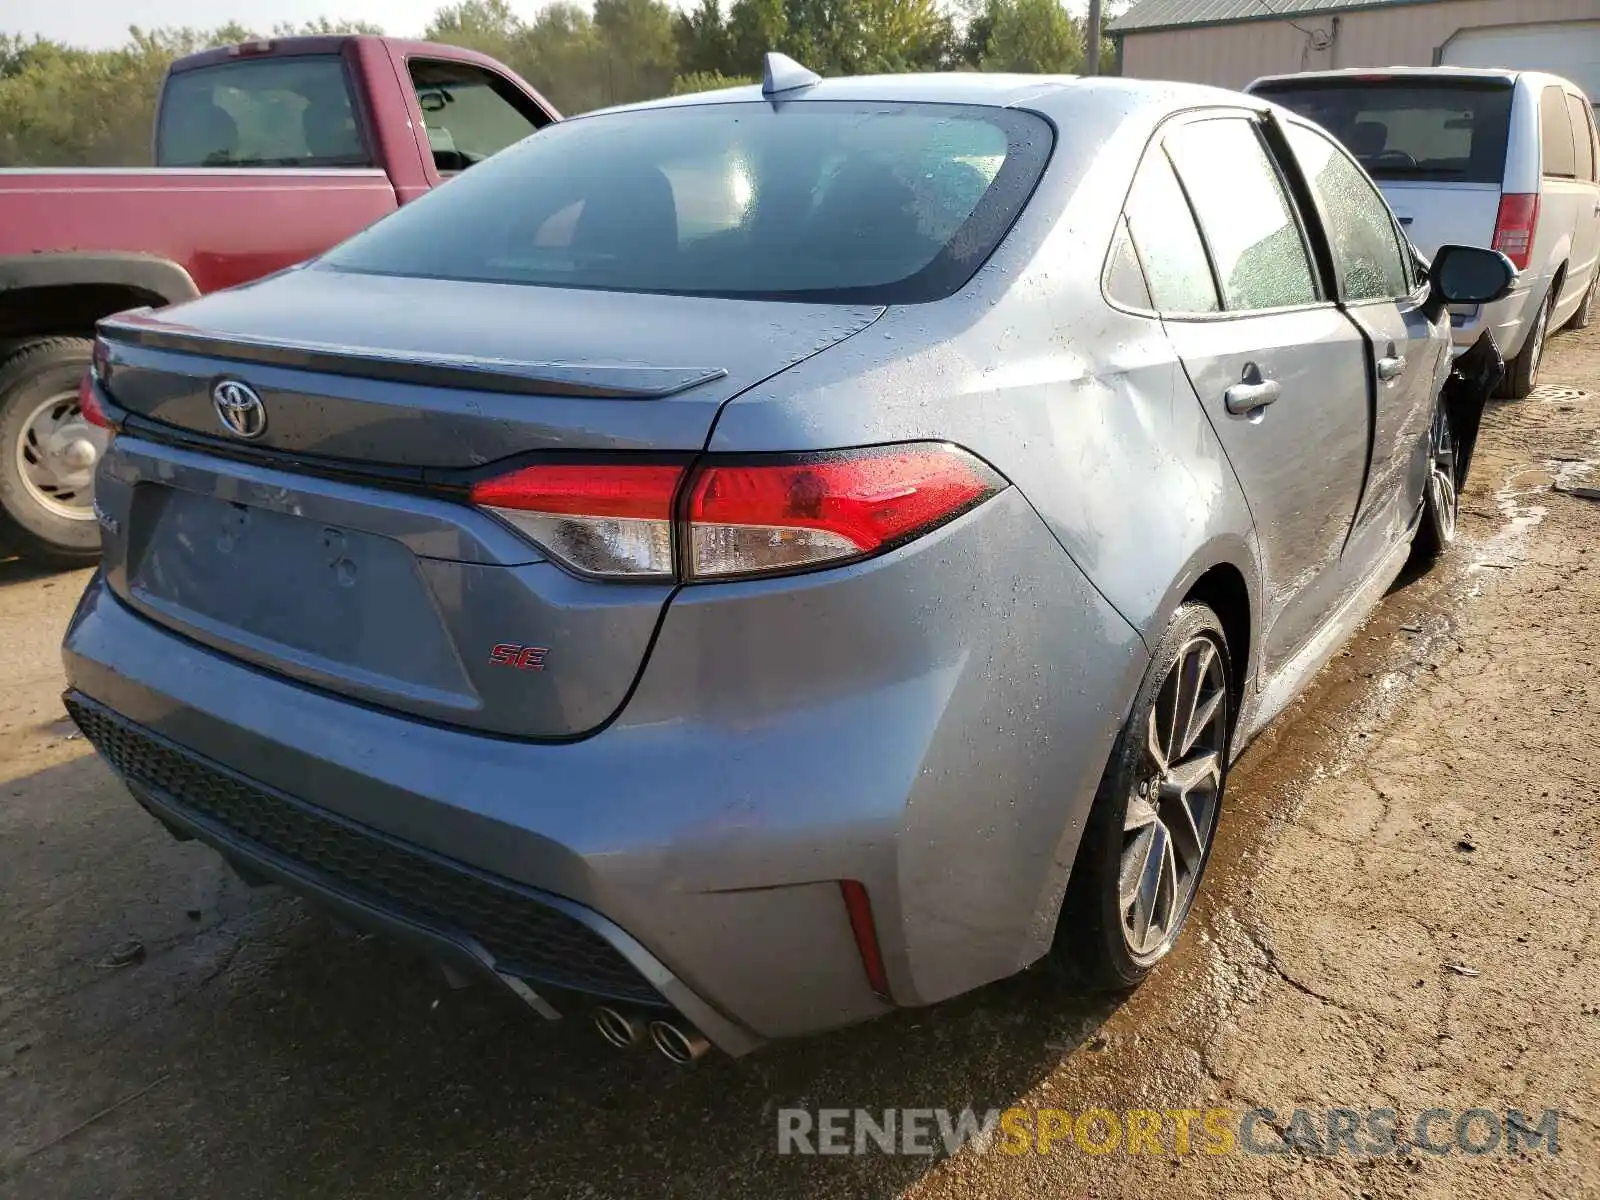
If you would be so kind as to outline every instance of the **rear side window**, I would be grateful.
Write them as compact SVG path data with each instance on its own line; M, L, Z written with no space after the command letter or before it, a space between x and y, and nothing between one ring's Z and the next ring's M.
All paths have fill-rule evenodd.
M408 66L436 167L442 172L457 171L477 163L522 139L548 123L548 118L506 80L490 71L467 63L412 59Z
M1443 182L1501 183L1504 175L1513 90L1509 84L1492 81L1455 81L1418 83L1394 78L1341 81L1280 81L1257 88L1255 92L1323 126L1341 140L1373 178L1437 180Z
M906 303L937 299L960 288L989 256L1027 200L1052 147L1051 129L1041 118L1015 110L943 105L798 101L776 110L764 103L711 104L603 114L561 122L386 218L324 257L324 265L348 271L641 292L839 302Z
M1144 311L1152 309L1152 299L1148 288L1124 218L1119 220L1106 268L1105 287L1107 295L1115 302L1127 308Z
M1308 252L1284 189L1252 122L1246 119L1229 118L1203 121L1178 127L1164 141L1192 204L1221 283L1225 306L1230 312L1269 309L1314 303L1318 297Z
M1542 92L1540 105L1541 123L1541 152L1542 174L1547 177L1575 178L1577 173L1577 158L1572 123L1566 104L1564 91L1558 87L1548 87Z
M239 60L172 75L163 95L157 134L157 165L172 167L363 167L372 165L359 129L343 62L337 55Z
M1570 116L1575 146L1576 168L1576 178L1592 181L1596 179L1596 148L1592 113L1588 104L1579 97L1569 93L1565 97Z
M1155 309L1165 314L1198 314L1218 312L1221 307L1204 246L1187 201L1164 151L1157 149L1147 154L1137 174L1125 208L1129 228L1142 265Z

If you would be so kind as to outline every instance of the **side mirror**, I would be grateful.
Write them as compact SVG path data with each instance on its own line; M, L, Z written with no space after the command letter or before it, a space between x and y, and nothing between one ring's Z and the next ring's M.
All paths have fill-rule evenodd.
M1428 273L1434 299L1443 304L1483 304L1498 300L1509 292L1516 278L1517 270L1505 255L1497 251L1475 247L1451 245L1440 248L1433 259Z

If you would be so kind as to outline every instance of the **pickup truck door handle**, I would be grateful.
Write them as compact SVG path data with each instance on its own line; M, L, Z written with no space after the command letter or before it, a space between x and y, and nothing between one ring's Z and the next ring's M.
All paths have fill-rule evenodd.
M1281 393L1281 384L1275 380L1261 378L1259 373L1247 373L1246 379L1227 388L1224 394L1226 411L1233 415L1247 415L1276 401Z
M1394 380L1403 374L1407 365L1407 358L1403 355L1390 355L1378 359L1376 366L1378 378L1384 381Z

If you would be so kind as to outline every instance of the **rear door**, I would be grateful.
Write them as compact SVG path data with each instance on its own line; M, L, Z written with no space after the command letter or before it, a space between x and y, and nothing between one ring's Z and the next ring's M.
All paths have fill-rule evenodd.
M1444 244L1491 245L1504 177L1514 88L1509 79L1481 78L1448 79L1410 75L1373 75L1274 80L1255 86L1251 90L1315 122L1341 140L1381 188L1412 242L1429 258Z
M1141 167L1128 202L1127 220L1158 311L1246 495L1260 539L1267 606L1263 623L1263 666L1268 673L1283 663L1318 627L1339 587L1340 557L1359 496L1368 450L1367 356L1360 334L1320 287L1295 209L1265 148L1256 118L1242 113L1202 115L1172 124Z
M1336 143L1314 127L1291 121L1284 124L1284 134L1327 236L1341 304L1364 334L1370 371L1372 445L1368 473L1346 555L1357 571L1375 561L1407 531L1421 494L1426 438L1447 363L1449 336L1446 326L1435 327L1422 312L1423 292L1415 261L1382 197L1350 157Z

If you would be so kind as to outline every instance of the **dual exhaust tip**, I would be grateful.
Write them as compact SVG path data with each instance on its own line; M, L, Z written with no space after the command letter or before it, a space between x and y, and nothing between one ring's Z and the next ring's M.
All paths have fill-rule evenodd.
M608 1043L622 1049L636 1048L648 1043L676 1065L690 1065L705 1055L710 1048L709 1040L691 1026L667 1019L647 1019L641 1014L605 1006L595 1009L593 1019L595 1027Z

